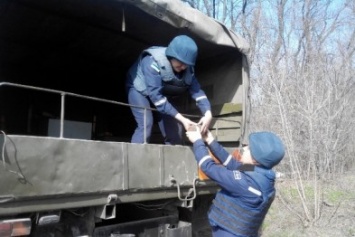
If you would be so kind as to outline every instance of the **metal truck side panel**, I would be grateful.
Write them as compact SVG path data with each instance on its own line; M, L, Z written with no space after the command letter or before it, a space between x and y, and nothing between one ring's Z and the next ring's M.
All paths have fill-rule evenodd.
M190 185L197 174L197 167L192 154L191 148L182 146L172 146L145 144L133 144L117 142L107 142L67 139L62 139L47 137L32 137L9 135L6 140L5 149L5 160L1 167L3 183L0 187L0 192L3 197L11 195L15 198L25 198L37 196L66 195L85 193L108 192L141 189L153 189L172 186L170 179L171 175L181 184Z

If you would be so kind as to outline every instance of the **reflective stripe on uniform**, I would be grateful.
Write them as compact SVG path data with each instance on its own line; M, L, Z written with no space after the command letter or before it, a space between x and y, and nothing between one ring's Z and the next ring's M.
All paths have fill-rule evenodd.
M209 159L212 159L212 157L207 155L208 156L204 156L199 162L199 166L200 168L203 163L204 162Z
M248 188L249 191L259 196L263 195L262 194L261 191L258 190L250 186Z
M154 103L155 106L158 106L163 104L168 100L165 98L162 99Z
M225 162L223 163L224 167L225 165L226 167L232 158L232 155L229 155Z
M159 73L160 72L159 65L158 67L157 62L156 64L155 62L151 64L151 68L152 68Z
M196 100L197 101L204 99L208 99L207 98L206 96L199 96L201 97L197 97Z

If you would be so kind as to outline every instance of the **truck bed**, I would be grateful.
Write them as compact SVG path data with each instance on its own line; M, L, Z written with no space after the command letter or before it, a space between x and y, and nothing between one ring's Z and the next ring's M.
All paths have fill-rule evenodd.
M212 182L197 182L197 165L190 146L176 146L149 144L134 144L122 142L110 142L62 138L6 135L2 135L1 144L4 151L2 159L0 195L0 215L16 213L86 206L94 206L108 204L108 197L117 196L117 203L153 200L157 198L176 198L178 194L183 198L195 183L198 194L214 193L217 188ZM178 193L177 184L181 189L181 194Z

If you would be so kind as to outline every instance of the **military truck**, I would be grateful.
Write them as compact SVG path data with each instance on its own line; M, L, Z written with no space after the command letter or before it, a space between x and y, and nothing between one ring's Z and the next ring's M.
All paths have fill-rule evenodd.
M166 46L175 35L185 34L193 38L197 43L199 50L195 72L202 87L211 101L213 120L210 128L218 140L229 149L234 149L241 143L248 128L248 65L246 57L248 45L244 39L219 22L179 1L165 0L1 0L0 7L0 145L1 150L0 181L0 236L103 236L159 236L163 237L182 236L210 236L207 215L208 208L218 188L213 181L201 178L189 143L177 146L164 145L158 131L154 128L152 142L148 144L131 144L130 140L135 125L126 96L124 85L126 72L143 49L152 46ZM177 99L178 110L198 122L199 116L196 105L186 95Z

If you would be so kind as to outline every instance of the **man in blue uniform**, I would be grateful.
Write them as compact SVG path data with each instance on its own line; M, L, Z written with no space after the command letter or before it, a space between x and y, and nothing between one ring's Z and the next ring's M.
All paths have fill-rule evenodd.
M188 91L202 113L202 119L196 124L201 124L202 132L206 132L212 119L211 108L209 101L200 86L194 74L194 67L198 50L197 46L193 39L185 35L179 35L173 39L167 47L151 47L143 51L136 62L129 70L127 76L126 87L128 95L128 103L137 107L131 107L132 112L137 123L137 126L131 140L132 143L142 143L149 142L153 125L153 114L151 110L146 110L146 124L144 127L144 108L149 108L152 103L159 113L158 120L158 124L166 144L183 144L183 137L182 139L183 132L182 126L187 130L191 125L195 125L196 123L185 117L180 113L176 109L170 100L173 97L181 95Z
M269 208L275 197L275 190L274 186L275 178L275 172L271 169L283 159L285 153L284 146L280 138L273 133L269 132L258 132L249 134L249 145L242 148L230 154L213 138L212 134L208 131L206 136L201 137L199 128L195 131L187 131L186 135L193 144L194 154L200 168L209 178L213 180L221 186L221 190L217 193L208 215L214 237L255 237L260 236L260 228ZM216 163L209 154L208 147L215 158L219 160L220 164Z

